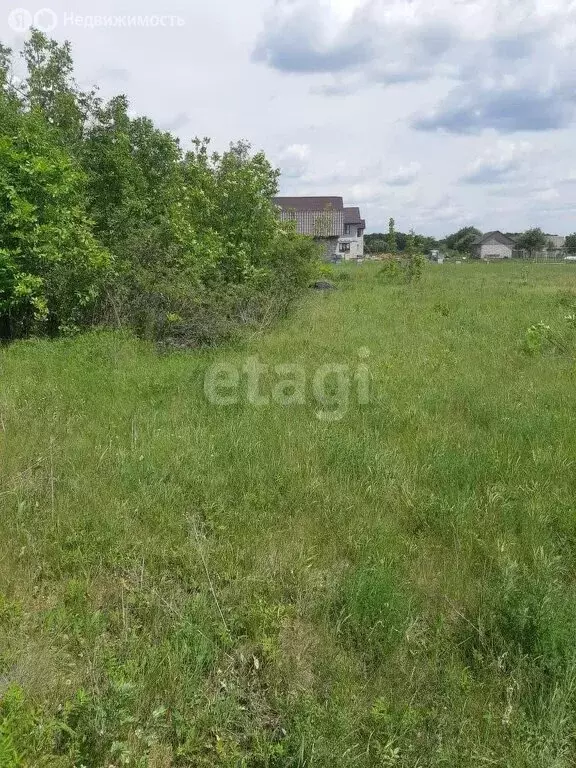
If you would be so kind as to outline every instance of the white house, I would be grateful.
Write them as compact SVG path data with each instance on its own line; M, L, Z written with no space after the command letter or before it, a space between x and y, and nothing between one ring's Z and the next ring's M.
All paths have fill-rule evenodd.
M364 257L364 233L366 225L362 218L358 207L344 207L344 234L339 238L337 255L341 258L346 259L355 259Z
M515 241L506 235L499 231L492 231L478 238L473 244L473 254L476 258L485 259L507 259L512 258L514 250L517 248Z

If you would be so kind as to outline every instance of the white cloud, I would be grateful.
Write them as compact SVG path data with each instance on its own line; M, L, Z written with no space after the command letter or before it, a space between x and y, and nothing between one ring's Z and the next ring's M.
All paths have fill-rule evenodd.
M560 198L560 193L554 188L550 187L536 192L533 197L536 200L545 202L549 202Z
M420 174L421 168L420 164L414 161L405 166L402 166L388 176L386 180L389 185L394 186L406 186L415 182Z
M349 0L345 5L324 0L277 0L266 19L257 47L257 58L280 72L334 75L335 79L316 86L322 92L338 95L370 83L392 84L447 79L454 85L449 97L428 114L414 120L415 127L424 130L442 129L454 133L477 133L488 127L504 133L526 130L544 130L566 126L576 119L576 94L574 90L573 53L576 36L576 3L572 0Z
M519 142L500 140L490 146L475 160L471 163L465 171L461 181L470 184L481 184L500 183L516 179L522 172L526 172L529 167L529 159L533 149L532 144L526 141Z
M302 177L306 172L308 168L310 157L310 146L307 144L291 144L282 151L279 156L279 165L282 175L286 177L293 178Z
M385 193L382 184L376 181L365 180L365 182L355 183L350 188L350 199L355 203L361 203L376 202L382 198Z

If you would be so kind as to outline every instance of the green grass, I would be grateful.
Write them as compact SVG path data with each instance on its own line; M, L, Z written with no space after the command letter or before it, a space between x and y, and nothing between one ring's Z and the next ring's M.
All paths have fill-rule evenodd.
M576 724L576 347L567 316L576 312L576 270L566 265L469 264L428 267L418 285L387 285L377 277L378 264L354 268L337 292L310 295L287 322L236 347L160 356L151 346L121 334L92 333L69 340L20 342L0 352L0 767L167 766L343 766L561 768L574 765ZM306 373L309 391L304 405L210 405L204 394L204 375L214 361L242 364L251 355L268 364L299 363ZM354 369L365 361L371 370L371 403L360 406L353 397L340 421L320 421L309 381L320 364L343 363ZM541 322L552 329L541 334L527 330ZM268 393L277 379L270 373L263 385ZM358 357L362 347L371 350L367 362Z

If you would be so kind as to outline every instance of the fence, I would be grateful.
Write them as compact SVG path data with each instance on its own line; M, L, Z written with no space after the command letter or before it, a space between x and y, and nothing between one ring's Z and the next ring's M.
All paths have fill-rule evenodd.
M554 263L560 263L565 261L566 252L562 250L547 250L530 252L526 250L518 249L513 251L512 257L526 261Z

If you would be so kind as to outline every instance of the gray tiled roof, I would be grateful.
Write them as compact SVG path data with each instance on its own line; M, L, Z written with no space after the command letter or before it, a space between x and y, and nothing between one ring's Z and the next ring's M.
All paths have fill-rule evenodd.
M358 207L344 207L344 224L359 224L363 221Z
M342 197L320 196L307 197L278 197L274 198L274 203L284 210L300 212L301 211L309 211L324 212L328 209L336 211L341 211L344 209Z
M344 207L342 197L320 196L306 197L274 197L274 203L281 209L280 214L281 220L287 221L292 220L297 221L297 233L324 237L334 237L343 235L345 224L354 225L365 229L365 222L358 207Z
M487 242L492 239L494 239L503 244L508 245L512 247L516 245L515 241L511 238L499 231L491 231L477 238L472 244L478 246Z

